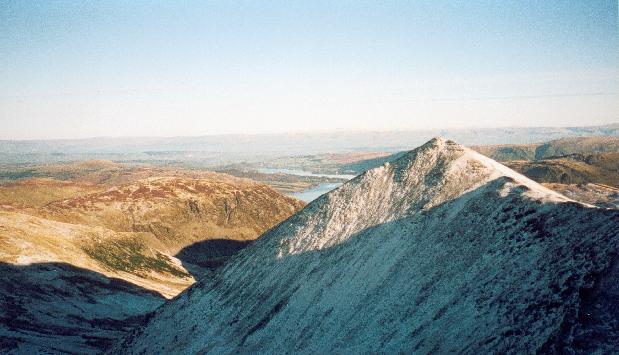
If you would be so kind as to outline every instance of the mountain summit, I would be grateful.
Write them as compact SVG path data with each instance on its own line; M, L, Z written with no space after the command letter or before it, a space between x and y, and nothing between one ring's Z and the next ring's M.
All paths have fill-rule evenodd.
M158 310L148 323L118 344L113 352L140 353L168 352L179 353L282 352L287 353L366 352L473 353L486 352L517 353L607 350L617 346L619 317L614 306L619 296L615 281L619 279L616 255L619 239L619 212L579 204L546 188L492 160L444 138L436 138L396 160L368 171L315 201L268 232L236 256L211 279L200 282Z

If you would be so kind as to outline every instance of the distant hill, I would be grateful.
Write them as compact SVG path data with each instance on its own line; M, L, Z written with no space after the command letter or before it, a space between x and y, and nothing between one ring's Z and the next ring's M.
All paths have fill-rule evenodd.
M265 185L221 174L217 177L197 179L174 177L148 178L110 188L104 191L50 203L36 211L37 214L53 220L92 226L101 226L120 232L146 232L155 236L160 244L171 254L179 252L183 247L210 239L252 240L272 226L300 209L304 203L292 198L284 196Z
M0 169L0 183L8 183L26 179L39 178L46 178L74 183L113 186L129 183L142 179L154 177L168 177L203 178L220 177L224 175L202 170L191 170L170 166L161 166L145 164L118 163L107 160L86 160L74 162L45 164L24 165L26 166L14 165L6 166Z
M471 148L498 161L525 160L537 160L573 154L603 153L612 152L619 152L619 137L598 136L596 137L569 137L551 141L544 143L520 145L502 145L480 146L472 146Z
M29 178L19 180L2 185L0 183L0 204L17 204L27 206L41 207L51 202L75 197L101 191L107 187L90 183L81 183L69 181L63 181L50 178Z
M564 156L540 160L528 161L513 161L504 163L511 168L538 182L568 184L599 183L619 187L619 152L613 153L573 154Z
M149 168L110 170L108 165L87 163L62 168L59 173L64 174L70 171L70 180L60 181L48 178L26 179L0 186L0 210L31 215L53 221L93 227L103 227L116 232L136 233L136 239L143 239L139 233L146 233L152 236L157 243L151 247L173 256L186 247L212 239L250 241L277 223L304 206L302 202L283 195L265 185L219 173L166 170L158 168ZM196 259L192 263L217 266L221 261ZM53 177L58 171L58 166L47 167ZM118 181L131 181L116 186L102 185ZM85 164L98 167L91 170L79 168ZM189 259L183 261L194 267ZM143 178L159 174L164 176ZM186 176L200 176L193 178Z
M537 144L527 144L525 145L502 145L480 146L471 146L472 149L493 159L501 162L515 160L532 160L536 159L536 149L540 146Z
M619 153L619 137L572 137L552 141L539 145L536 149L534 158L538 160L552 157L556 157L577 154L600 153Z

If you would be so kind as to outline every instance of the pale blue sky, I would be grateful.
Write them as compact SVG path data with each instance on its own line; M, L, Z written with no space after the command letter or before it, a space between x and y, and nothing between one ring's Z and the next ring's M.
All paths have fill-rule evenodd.
M161 136L327 130L332 129L403 129L494 126L593 125L619 121L619 98L617 1L226 1L0 1L0 139L93 137L97 136Z

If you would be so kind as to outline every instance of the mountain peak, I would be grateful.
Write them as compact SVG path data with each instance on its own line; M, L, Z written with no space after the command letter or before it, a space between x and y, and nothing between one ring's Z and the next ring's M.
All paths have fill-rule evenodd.
M444 138L437 137L393 161L367 171L347 183L315 200L297 215L297 219L306 220L319 218L320 222L298 223L305 232L297 234L293 243L287 244L285 248L279 248L280 255L293 254L330 247L343 243L356 233L369 227L421 214L444 204L454 204L454 208L461 208L454 200L464 201L480 194L509 195L516 195L541 202L557 203L571 201L567 198L470 149ZM303 237L312 234L312 238Z
M423 145L421 146L430 145L443 145L448 142L452 142L450 140L444 137L440 136L435 136Z
M566 197L544 187L536 182L501 164L469 148L443 137L435 137L419 147L404 154L401 157L377 169L392 169L397 181L405 183L404 189L411 188L426 190L425 195L438 197L444 195L453 198L470 190L498 179L503 178L508 180L514 185L524 187L531 195L541 199L558 201L570 201Z
M440 136L436 136L431 139L424 144L417 148L418 149L446 150L461 150L465 148L457 143L447 138Z
M592 289L590 281L607 274L609 285L615 284L619 273L607 272L619 243L619 212L586 207L553 193L496 162L448 140L436 138L392 162L370 170L320 198L267 233L235 257L218 274L162 307L146 326L117 346L113 353L128 349L133 353L177 352L181 349L191 352L232 353L280 352L311 353L345 352L498 353L574 352L592 332L590 324L602 323L612 312L598 316L593 305L610 303L603 300L581 300L583 288ZM590 314L593 320L580 321L576 314ZM174 336L161 336L163 329L174 329Z

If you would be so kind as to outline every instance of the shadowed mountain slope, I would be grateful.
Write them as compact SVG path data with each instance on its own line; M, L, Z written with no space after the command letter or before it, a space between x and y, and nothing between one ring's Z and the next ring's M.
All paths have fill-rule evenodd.
M231 259L222 269L159 309L149 322L112 348L114 353L170 352L175 353L267 353L392 352L445 353L518 353L608 350L617 347L617 314L591 311L598 300L601 307L612 307L616 292L599 288L617 279L613 271L619 239L619 211L605 210L579 204L469 149L439 137L389 163L365 173L320 198L267 233Z
M212 239L194 243L188 246L179 251L176 255L177 258L187 265L197 265L203 268L212 269L222 266L224 262L244 248L248 246L252 241L242 241L227 239Z
M165 252L162 247L153 236L147 233L130 233L118 232L105 228L58 222L26 214L0 211L0 262L15 265L27 265L35 263L64 263L103 274L109 277L119 278L144 288L152 290L170 298L193 283L193 278L181 265L180 261Z
M603 208L612 208L619 209L619 188L614 187L601 184L585 183L587 184L568 184L544 183L543 185L568 197L575 200Z
M45 263L25 265L15 265L0 263L0 271L2 278L0 282L0 352L13 354L58 353L96 353L107 347L116 339L146 319L149 313L164 302L165 298L156 292L146 290L126 281L63 263Z

